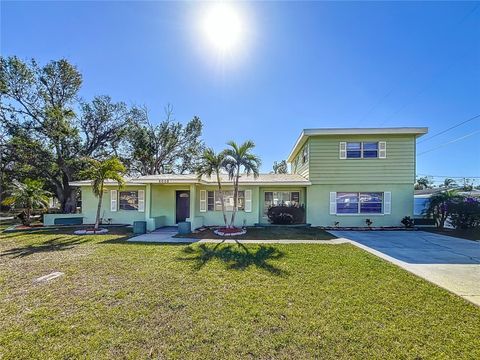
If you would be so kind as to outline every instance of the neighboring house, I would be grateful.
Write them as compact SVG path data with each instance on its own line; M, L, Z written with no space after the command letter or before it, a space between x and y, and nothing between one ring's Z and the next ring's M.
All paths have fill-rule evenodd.
M364 226L367 218L371 219L375 226L398 226L403 216L413 216L413 202L415 175L415 146L416 138L426 133L428 128L388 128L366 129L308 129L303 131L294 146L288 158L292 168L292 174L261 174L257 179L244 175L240 179L239 210L236 219L237 226L268 222L266 213L269 206L281 203L306 205L306 222L316 226L333 226L337 222L342 226ZM115 184L108 182L102 209L102 218L108 222L131 224L137 220L146 220L148 230L188 220L194 229L203 225L221 225L223 221L220 202L214 178L203 178L199 180L193 175L161 175L143 176L128 180L124 188L119 190ZM82 188L82 215L85 223L94 223L97 200L92 192L90 181L77 181L70 184ZM231 211L233 204L233 189L232 182L224 175L225 201L227 211Z
M480 190L464 191L460 188L456 187L457 188L449 188L440 187L436 188L431 188L420 190L415 190L414 195L414 217L417 219L425 219L425 212L428 206L428 203L431 196L437 193L448 190L458 190L458 194L468 197L473 197L480 198Z

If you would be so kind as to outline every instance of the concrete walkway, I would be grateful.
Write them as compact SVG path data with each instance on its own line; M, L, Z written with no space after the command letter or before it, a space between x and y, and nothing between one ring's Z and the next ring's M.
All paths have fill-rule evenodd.
M217 239L204 239L182 238L173 237L177 234L177 227L163 227L165 228L158 229L153 232L133 237L127 240L129 242L158 243L168 244L189 243L219 243L223 240ZM227 243L258 244L292 244L296 243L309 244L335 244L348 243L350 240L343 239L321 240L298 240L286 239L264 240L242 240L228 239L222 242Z
M330 231L333 235L351 240L352 244L401 267L412 273L446 289L480 306L480 242L479 242L419 231Z

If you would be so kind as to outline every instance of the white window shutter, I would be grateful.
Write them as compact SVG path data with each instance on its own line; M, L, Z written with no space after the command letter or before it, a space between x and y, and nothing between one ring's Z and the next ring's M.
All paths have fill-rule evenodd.
M199 209L200 207L200 212L206 212L207 210L207 191L205 190L200 190L200 204Z
M252 190L245 190L244 194L245 198L244 211L247 212L252 212Z
M340 142L339 145L339 158L342 159L346 159L347 157L347 153L346 149L347 147L347 143L345 142Z
M387 157L386 152L386 142L384 141L380 141L379 144L379 158L385 158Z
M111 190L110 193L111 206L110 209L112 212L116 212L118 207L118 191L116 190Z
M388 215L391 214L391 192L385 192L384 195L384 214Z
M330 214L332 215L336 214L336 192L330 192Z
M145 210L145 191L143 190L138 190L138 211L140 212L144 212Z

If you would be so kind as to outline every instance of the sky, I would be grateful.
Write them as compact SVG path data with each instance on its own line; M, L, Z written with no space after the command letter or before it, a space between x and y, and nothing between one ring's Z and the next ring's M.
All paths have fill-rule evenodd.
M430 134L418 140L417 174L440 177L477 177L480 184L480 117L430 139L429 137L480 114L480 2L244 2L227 4L239 26L237 41L226 50L214 46L205 32L214 3L190 2L104 2L96 1L74 2L30 2L1 0L0 5L0 49L2 56L17 56L23 59L36 58L41 64L64 57L77 66L83 75L82 98L88 100L97 95L109 94L114 100L149 107L152 122L163 121L165 106L173 105L175 119L184 123L197 115L204 121L204 142L218 150L223 149L228 140L243 141L251 138L256 144L255 152L263 159L262 172L270 172L273 161L286 159L302 129L328 127L377 127L428 126Z

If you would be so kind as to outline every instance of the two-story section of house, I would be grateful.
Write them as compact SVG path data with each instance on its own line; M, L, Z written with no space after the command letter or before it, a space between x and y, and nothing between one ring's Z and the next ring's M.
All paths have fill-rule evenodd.
M370 219L374 226L399 226L402 217L413 216L415 170L415 148L416 138L426 133L427 128L388 128L364 129L305 129L300 135L288 159L291 164L291 174L262 174L258 177L242 175L239 182L238 209L235 226L244 226L268 223L267 212L270 206L282 204L306 207L306 222L316 226L366 226L366 219ZM176 175L172 173L129 178L122 189L116 183L107 181L101 209L102 222L117 224L130 224L135 221L146 221L148 231L164 226L171 226L184 221L190 221L193 227L222 225L222 199L217 188L216 179L204 177L199 179L195 174ZM81 187L82 213L71 216L82 218L84 223L94 223L98 201L92 191L92 181L74 181L70 185ZM224 207L229 217L233 209L233 180L222 174ZM45 215L46 222L53 224L65 215Z
M299 174L311 182L306 188L306 208L307 220L310 224L325 226L366 226L366 220L370 219L374 226L398 226L404 216L413 216L414 188L416 165L416 138L427 133L427 128L405 128L304 129L288 157L293 174Z

